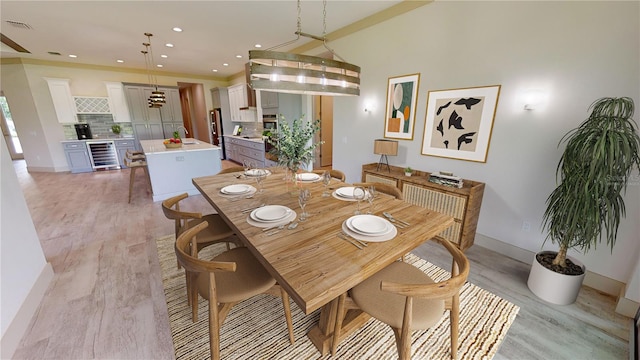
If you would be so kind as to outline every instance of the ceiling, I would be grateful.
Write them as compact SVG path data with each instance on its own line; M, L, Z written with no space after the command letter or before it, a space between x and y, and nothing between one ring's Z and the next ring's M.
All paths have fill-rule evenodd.
M185 74L223 80L243 71L248 58L248 51L254 49L254 44L261 44L263 50L295 39L297 27L297 4L294 0L278 1L149 1L21 1L1 0L0 5L0 33L27 50L30 54L16 52L2 43L2 58L20 58L107 66L145 70L142 42L147 42L144 32L152 33L151 44L154 63L164 65L158 72ZM328 0L326 7L326 33L328 34L369 16L403 4L401 0L384 0L354 1ZM316 0L301 1L301 27L303 32L315 35L323 35L323 2ZM302 37L290 46L277 49L283 51L300 46L312 40ZM183 32L173 32L172 27L181 27ZM174 48L165 47L165 43L174 43ZM56 52L61 55L52 55L47 52Z

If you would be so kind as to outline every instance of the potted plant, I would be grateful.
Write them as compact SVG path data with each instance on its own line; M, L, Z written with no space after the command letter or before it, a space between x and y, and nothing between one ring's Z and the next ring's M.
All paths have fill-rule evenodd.
M112 132L116 135L120 135L121 131L121 126L117 124L115 124L111 126L111 128Z
M295 176L301 165L306 165L313 159L315 149L324 142L309 144L313 138L315 133L320 129L320 120L309 122L304 122L302 118L294 119L290 127L284 116L281 115L281 119L278 122L278 129L275 135L267 139L268 143L274 146L269 152L278 157L278 165L288 168Z
M411 176L413 172L413 169L409 166L404 169L405 176Z
M634 105L632 98L603 98L596 101L590 106L591 114L579 127L570 131L560 140L560 144L566 141L566 147L559 161L556 172L561 181L546 200L547 207L543 217L543 226L548 233L546 240L550 240L560 248L557 252L542 251L535 256L527 285L533 293L544 300L556 304L566 305L575 302L584 277L585 266L567 256L567 250L573 248L586 252L600 242L601 236L606 238L607 243L613 250L620 221L625 215L625 205L622 195L625 190L633 169L640 167L640 138L637 132L637 126L633 119Z

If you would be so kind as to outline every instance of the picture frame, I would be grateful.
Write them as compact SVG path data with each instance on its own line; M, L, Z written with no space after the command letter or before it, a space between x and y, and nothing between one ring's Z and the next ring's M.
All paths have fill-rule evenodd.
M386 138L406 140L413 140L415 124L417 97L420 77L420 73L406 75L388 78L388 85L386 103L384 137Z
M427 106L425 116L425 126L421 154L426 155L480 162L486 161L501 85L487 86L457 89L429 91L427 97Z

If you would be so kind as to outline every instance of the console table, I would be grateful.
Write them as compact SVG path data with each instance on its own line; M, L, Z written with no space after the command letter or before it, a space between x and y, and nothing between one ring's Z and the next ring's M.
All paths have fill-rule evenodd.
M362 182L379 182L395 186L400 189L406 202L446 214L452 216L455 221L453 225L437 236L455 243L463 251L473 245L484 191L485 183L464 179L464 184L462 188L451 187L434 183L428 181L430 173L421 171L414 171L412 176L405 176L403 168L395 166L390 166L390 172L386 168L377 170L377 163L362 165Z

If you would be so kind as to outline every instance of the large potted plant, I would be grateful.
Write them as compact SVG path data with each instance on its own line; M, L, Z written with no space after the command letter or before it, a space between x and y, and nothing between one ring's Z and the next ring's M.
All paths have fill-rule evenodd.
M566 147L557 167L556 176L561 181L546 200L547 207L543 217L543 226L547 233L547 239L560 247L557 252L543 251L536 255L528 281L530 290L545 301L562 305L573 303L576 299L584 277L585 266L567 256L567 250L573 248L586 252L597 245L603 236L612 250L615 243L619 224L625 213L625 204L622 196L634 168L640 168L640 141L636 124L632 118L634 111L634 101L628 97L618 98L603 98L596 101L590 106L591 114L579 127L570 131L560 140L560 144L566 141Z

